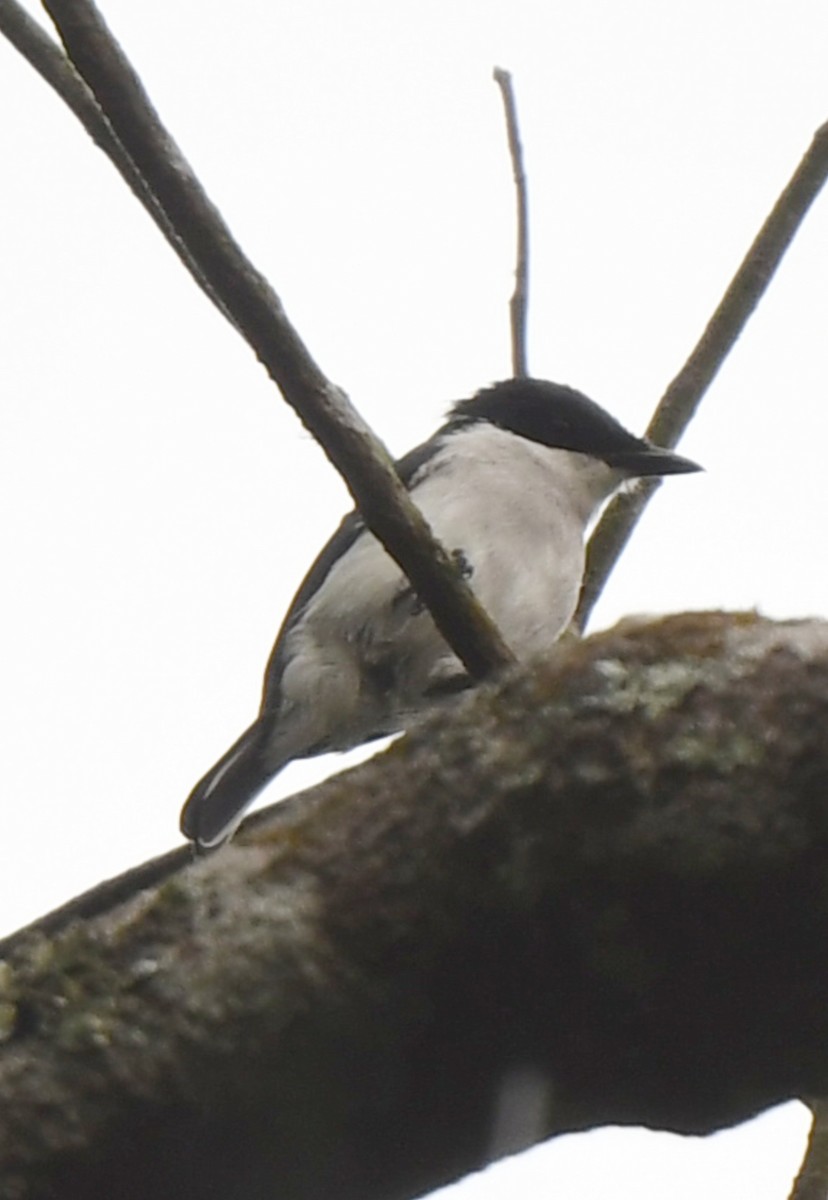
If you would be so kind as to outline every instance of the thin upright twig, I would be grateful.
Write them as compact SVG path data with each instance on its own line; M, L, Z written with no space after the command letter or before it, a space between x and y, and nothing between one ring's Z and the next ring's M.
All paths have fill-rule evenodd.
M516 195L517 225L517 242L514 292L510 301L512 356L512 369L515 377L528 376L527 333L528 294L529 287L528 264L528 195L512 77L508 71L495 67L493 77L501 91L506 119L509 149Z
M789 1195L789 1200L825 1200L828 1195L828 1101L810 1098L807 1102L811 1109L813 1118L806 1149L800 1169Z
M779 197L732 280L691 355L665 392L647 429L647 435L660 445L673 448L695 413L701 399L753 313L809 209L828 177L828 122L815 132L811 145ZM572 625L582 632L612 570L651 497L660 485L660 480L649 479L640 482L634 490L620 494L611 502L588 544L586 572L579 605Z
M227 226L154 111L140 81L91 0L43 0L71 60L91 90L103 114L208 287L209 292L247 340L288 401L341 472L367 524L407 575L441 632L473 677L482 678L512 661L512 655L450 557L437 542L403 486L384 446L376 439L341 390L325 377L287 318L278 296L239 248Z

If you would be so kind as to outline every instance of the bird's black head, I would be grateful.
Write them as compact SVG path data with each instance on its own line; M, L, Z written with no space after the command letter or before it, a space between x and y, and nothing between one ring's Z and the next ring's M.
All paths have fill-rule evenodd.
M573 388L537 379L516 378L497 383L454 405L449 415L448 429L455 429L482 420L546 446L569 450L594 457L631 476L662 475L693 472L702 469L695 463L632 434L600 406Z

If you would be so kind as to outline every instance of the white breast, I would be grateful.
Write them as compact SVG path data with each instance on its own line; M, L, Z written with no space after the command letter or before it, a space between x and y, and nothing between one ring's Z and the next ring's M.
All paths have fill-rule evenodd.
M461 549L473 570L472 587L518 657L524 658L547 647L559 636L574 612L583 572L585 529L596 509L617 484L620 477L603 463L568 451L548 448L482 422L457 437L444 454L452 466L441 469L440 458L413 495L447 550Z
M583 572L585 528L598 506L616 487L620 477L604 464L575 453L545 447L481 422L453 435L413 480L412 495L446 549L461 552L471 571L470 584L515 654L522 659L546 650L564 630L574 612ZM281 684L283 713L301 711L306 741L323 740L331 749L353 744L385 725L391 732L425 707L424 696L436 681L463 670L414 596L400 570L371 535L364 532L334 567L286 637L286 666Z

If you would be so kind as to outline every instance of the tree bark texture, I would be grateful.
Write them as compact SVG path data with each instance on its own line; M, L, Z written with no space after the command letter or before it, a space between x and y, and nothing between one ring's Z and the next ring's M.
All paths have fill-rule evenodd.
M250 821L229 847L94 915L31 930L7 944L0 970L0 1192L1 1200L89 1200L178 1194L192 1200L390 1200L417 1195L535 1139L611 1122L703 1133L737 1122L778 1101L828 1088L828 623L771 622L750 614L703 613L624 623L455 702L373 760Z

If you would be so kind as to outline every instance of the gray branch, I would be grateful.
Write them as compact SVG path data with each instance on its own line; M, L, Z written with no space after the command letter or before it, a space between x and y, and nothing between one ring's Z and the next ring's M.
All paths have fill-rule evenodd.
M53 39L15 0L0 0L0 31L67 105L96 144L107 156L150 216L196 282L232 324L233 318L191 257L135 166L118 140L90 90Z
M668 386L645 433L660 446L674 447L691 421L702 398L757 307L783 257L828 176L828 122L815 132L811 145L773 207L684 366ZM618 494L608 506L589 543L585 578L573 626L582 632L615 565L650 500L661 485L661 479L640 480L633 490Z
M698 1133L720 1128L793 1096L825 1094L828 1087L828 960L817 949L828 940L828 750L828 625L816 621L773 623L749 614L695 614L633 623L559 650L533 671L513 671L412 732L387 753L248 823L226 851L175 870L164 882L47 934L35 930L7 946L0 978L0 1195L3 1200L96 1200L101 1196L274 1197L284 1200L396 1200L421 1193L527 1141L614 1121ZM493 1131L511 1126L508 1142Z
M507 137L515 189L516 209L516 258L514 291L510 301L510 316L513 375L518 376L528 376L527 329L529 286L528 215L528 191L513 83L511 73L501 68L494 68L493 77L501 91L507 128Z
M50 0L44 3L60 34L68 60L13 0L0 0L0 30L58 92L123 174L207 295L245 338L295 411L342 475L367 524L408 577L445 638L474 678L482 678L512 661L512 655L448 553L441 547L400 481L385 447L369 430L344 393L324 376L288 319L278 296L241 250L221 216L155 112L138 77L91 0Z

